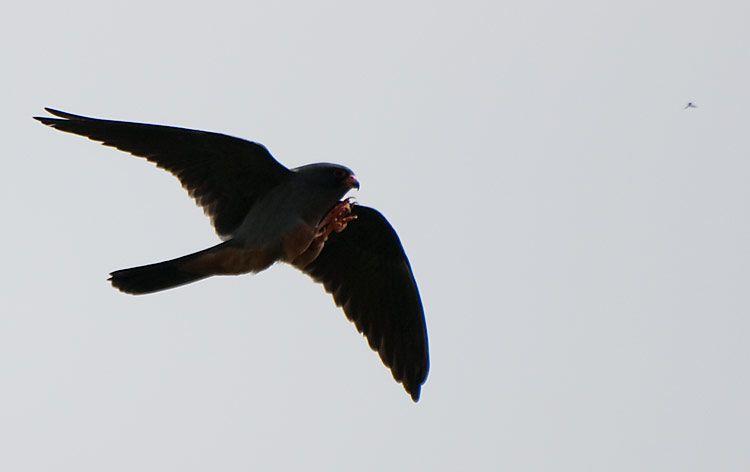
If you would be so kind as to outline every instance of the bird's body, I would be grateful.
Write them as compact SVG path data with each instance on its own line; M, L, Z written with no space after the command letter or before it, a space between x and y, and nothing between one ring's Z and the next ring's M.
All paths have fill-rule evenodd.
M215 133L163 126L95 119L47 109L59 118L36 117L39 121L60 130L82 135L147 159L174 174L211 219L222 243L196 253L163 262L113 272L110 279L113 286L126 293L141 294L156 292L217 275L234 275L259 272L278 262L288 263L308 274L326 288L391 370L395 379L403 385L416 402L429 367L426 329L422 305L409 263L394 230L377 211L342 199L348 191L360 187L351 170L341 165L322 163L288 169L279 163L259 144Z
M286 262L302 269L319 254L329 234L321 223L329 212L338 207L347 212L351 210L347 202L340 206L339 201L349 189L360 186L348 168L331 164L319 164L309 167L294 169L277 185L258 198L236 228L223 236L224 243L191 255L162 263L112 272L111 280L114 286L124 292L134 294L145 294L170 288L169 279L173 278L176 286L216 275L236 275L261 272L277 262ZM316 173L332 172L334 170L341 172L341 182L328 182L325 175L321 182Z
M697 105L693 102L689 102L685 105L684 109L695 108L697 108Z
M223 239L239 249L261 253L266 260L274 262L279 261L291 263L308 248L320 230L319 224L324 218L339 202L350 187L336 187L329 189L310 182L306 175L298 173L296 168L282 183L268 191L249 211L237 228ZM249 266L245 272L257 272L269 266L261 263L261 267ZM341 171L351 174L349 169L340 166ZM279 215L287 215L281 219Z
M266 246L274 241L278 241L281 235L298 225L315 226L341 198L338 194L322 196L314 199L310 198L312 194L310 187L302 180L293 175L287 181L273 188L255 205L250 210L237 228L222 239L234 239L253 246ZM294 220L282 220L278 218L278 214L291 214L299 216Z

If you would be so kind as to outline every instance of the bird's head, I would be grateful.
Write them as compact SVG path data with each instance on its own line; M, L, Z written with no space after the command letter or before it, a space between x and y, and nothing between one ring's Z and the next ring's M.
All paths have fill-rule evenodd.
M342 165L326 163L317 163L301 166L292 170L307 181L323 189L337 193L341 197L352 189L359 189L360 185L352 170Z

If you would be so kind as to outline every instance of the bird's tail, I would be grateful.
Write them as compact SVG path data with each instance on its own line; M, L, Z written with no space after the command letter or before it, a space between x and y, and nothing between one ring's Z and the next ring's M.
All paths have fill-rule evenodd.
M168 289L194 282L210 276L212 274L196 273L183 269L185 264L200 257L204 253L213 249L211 248L206 250L171 260L152 264L115 271L110 274L109 280L113 286L124 293L135 294L145 294Z
M110 281L114 287L123 292L131 294L147 294L176 287L197 281L213 275L236 274L251 272L255 272L271 265L273 260L261 261L258 253L243 251L232 244L231 240L213 247L188 255L168 261L115 271L110 274Z

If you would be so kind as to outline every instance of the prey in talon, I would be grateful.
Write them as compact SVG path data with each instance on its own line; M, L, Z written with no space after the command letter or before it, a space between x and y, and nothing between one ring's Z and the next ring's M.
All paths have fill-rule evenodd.
M356 219L357 215L352 213L352 209L356 204L354 197L349 197L338 203L326 216L320 223L318 237L323 236L325 241L332 232L340 233L347 227L348 223Z
M312 262L317 258L332 233L341 233L347 227L348 223L356 219L357 215L352 213L355 204L353 196L348 198L336 204L318 224L316 233L306 250L296 256L291 260L291 264L303 271Z

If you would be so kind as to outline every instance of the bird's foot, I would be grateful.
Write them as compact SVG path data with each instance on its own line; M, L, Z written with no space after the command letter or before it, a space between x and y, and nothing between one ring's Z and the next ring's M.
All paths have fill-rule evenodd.
M316 238L321 238L325 241L331 233L334 232L340 233L345 229L348 223L356 219L356 215L352 214L352 209L354 205L354 198L350 197L338 203L323 219L318 226L319 229Z

